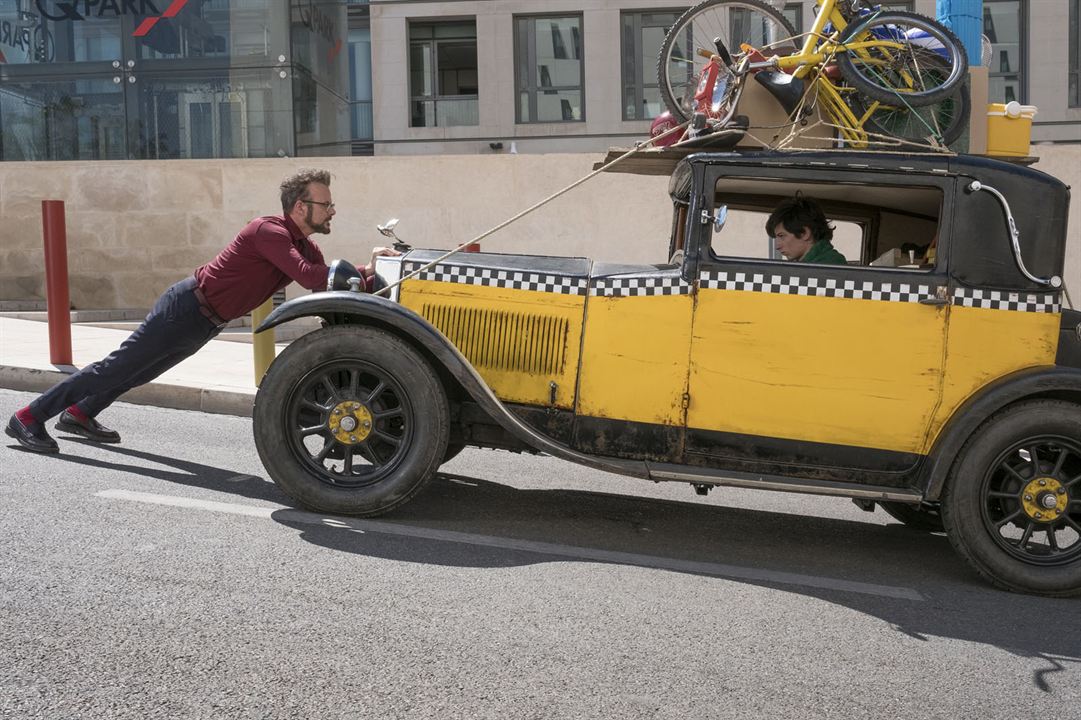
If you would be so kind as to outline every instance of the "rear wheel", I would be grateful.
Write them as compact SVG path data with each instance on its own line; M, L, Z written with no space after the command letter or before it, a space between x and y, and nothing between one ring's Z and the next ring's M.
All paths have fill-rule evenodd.
M862 127L868 132L897 138L908 142L930 144L932 140L940 145L948 145L959 139L967 126L971 110L969 85L967 79L954 89L950 95L940 102L922 106L912 106L905 103L903 98L896 98L891 102L870 101L858 93L852 93L851 104L854 112L859 118L868 115ZM923 74L928 75L946 72L942 62L935 67L927 68Z
M1056 596L1081 595L1081 405L1064 401L1040 400L1013 405L992 417L965 446L953 469L942 500L943 520L951 543L979 573L996 585L1010 590Z
M411 346L385 331L362 326L335 326L303 336L286 348L271 366L256 397L253 422L257 451L271 478L289 495L308 508L322 512L369 516L384 513L407 501L425 485L446 454L449 422L447 399L435 372Z
M948 29L932 19L913 13L895 11L873 14L864 19L856 19L845 29L840 42L844 44L883 41L882 45L850 49L837 55L838 66L846 81L869 99L885 103L896 103L898 96L902 96L908 106L927 105L945 100L967 75L967 57L959 39ZM946 72L928 73L927 68L947 68Z
M666 34L658 58L658 79L661 98L668 110L681 121L689 119L694 109L693 99L702 68L709 60L696 52L700 49L717 52L715 41L719 39L729 53L739 52L741 43L746 43L769 54L785 55L794 52L796 30L781 13L761 0L707 0L692 7L679 17Z

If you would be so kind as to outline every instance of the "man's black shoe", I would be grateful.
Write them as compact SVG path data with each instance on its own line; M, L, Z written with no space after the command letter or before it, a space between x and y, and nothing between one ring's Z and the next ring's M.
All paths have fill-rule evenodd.
M80 420L66 410L61 415L56 425L56 430L82 436L90 440L103 443L119 443L121 439L119 433L100 424L93 418L88 418L84 421Z
M13 414L5 430L6 434L14 439L25 448L33 452L50 454L59 452L59 447L57 443L47 432L43 424L38 423L36 431L32 431L28 428Z

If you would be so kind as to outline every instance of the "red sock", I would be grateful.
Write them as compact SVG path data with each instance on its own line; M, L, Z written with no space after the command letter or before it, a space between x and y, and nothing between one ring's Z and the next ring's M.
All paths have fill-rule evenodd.
M85 422L89 420L89 418L78 406L73 404L67 408L67 412L71 415L77 420L81 422Z
M27 406L15 412L15 415L19 421L23 424L24 427L30 428L37 424L38 422L31 413L29 406Z

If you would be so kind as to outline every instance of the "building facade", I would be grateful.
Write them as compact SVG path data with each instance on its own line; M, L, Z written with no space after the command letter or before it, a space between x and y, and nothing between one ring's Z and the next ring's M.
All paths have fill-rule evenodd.
M330 0L61 0L0 0L0 160L66 160L248 158L305 155L348 155L358 142L370 148L370 64L366 43L367 5Z
M345 0L0 0L0 161L169 159L523 152L593 152L641 138L661 109L654 61L667 28L690 3L685 0ZM1081 0L983 0L991 102L1015 101L1038 106L1033 141L1081 142L1081 39ZM800 29L810 24L814 0L771 0ZM936 0L899 0L883 4L934 15Z

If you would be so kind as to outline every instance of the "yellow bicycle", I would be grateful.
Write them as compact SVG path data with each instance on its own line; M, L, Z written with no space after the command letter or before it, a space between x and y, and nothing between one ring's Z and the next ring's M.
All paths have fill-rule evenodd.
M930 18L909 12L887 11L859 0L819 0L810 30L800 36L782 14L760 0L706 0L686 11L668 31L657 62L662 99L674 117L684 121L701 109L702 79L710 75L708 64L721 65L728 77L719 77L715 86L724 95L714 99L706 113L711 126L721 127L733 117L747 77L751 74L779 100L794 122L803 122L816 107L846 146L865 147L869 144L916 144L940 147L956 140L965 128L968 115L967 61L961 43L951 31Z

